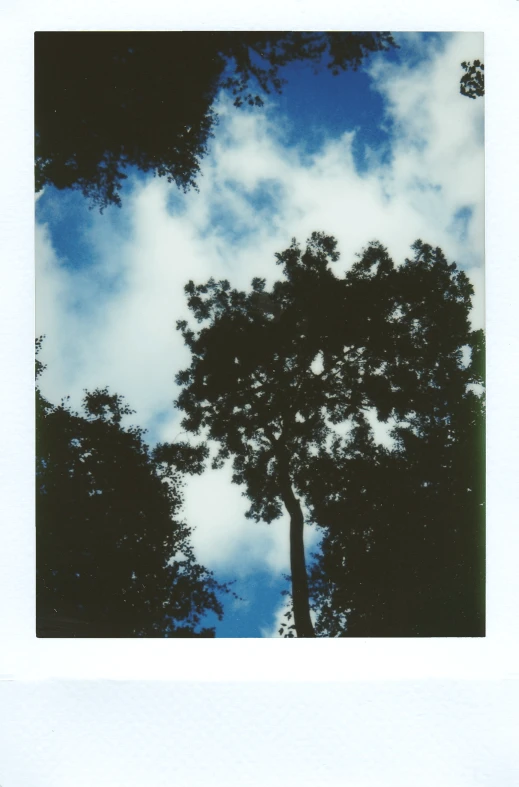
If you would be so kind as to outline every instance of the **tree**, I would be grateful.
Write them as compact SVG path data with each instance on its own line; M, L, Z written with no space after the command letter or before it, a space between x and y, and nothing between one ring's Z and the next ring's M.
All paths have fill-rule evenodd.
M484 64L477 59L472 62L463 62L461 65L465 72L460 81L460 93L463 95L473 99L483 96L485 92L484 85Z
M185 320L177 323L192 354L191 366L177 375L177 383L184 387L176 404L185 411L184 428L220 443L213 467L232 457L235 483L243 484L251 505L247 516L270 523L281 514L283 504L290 516L290 549L294 622L298 638L315 636L310 615L308 582L303 541L304 504L308 518L332 532L330 512L335 498L341 501L343 514L350 506L347 496L354 480L341 478L337 463L342 459L341 470L350 470L343 458L355 456L354 473L377 479L379 458L369 421L369 410L374 410L380 422L393 418L401 431L407 428L412 434L427 418L447 424L446 393L452 384L461 395L471 376L463 370L463 349L474 341L468 322L472 288L465 274L447 262L441 251L418 241L413 245L414 257L397 268L382 245L373 242L343 278L335 276L329 265L339 259L335 239L315 232L303 252L294 239L290 248L276 256L285 276L267 291L265 280L254 278L250 292L233 290L228 281L186 284L189 307L202 327L194 332Z
M485 631L484 414L482 398L465 386L467 379L479 384L482 374L477 368L481 331L473 335L472 358L466 369L454 370L452 384L445 387L445 414L415 415L411 424L393 429L396 445L390 451L357 434L335 454L334 461L328 463L313 513L325 528L320 554L314 566L312 588L317 617L317 630L321 636L483 636Z
M213 106L218 91L223 88L233 96L235 105L262 105L264 95L272 91L280 92L284 81L279 73L283 66L295 61L322 63L335 74L350 68L356 69L370 53L386 50L395 45L389 33L337 33L291 32L101 33L42 32L35 35L35 123L36 191L48 184L58 187L79 189L100 210L111 204L121 205L120 191L128 166L164 177L185 190L196 185L202 159L218 118Z
M180 467L183 471L201 472L201 454L185 445L160 445L152 452L144 443L142 430L136 427L124 428L122 418L132 412L120 397L102 389L84 395L84 414L73 413L66 404L52 406L37 389L37 635L44 637L213 637L214 629L201 626L206 612L213 612L221 619L222 607L218 595L227 589L216 582L210 573L196 562L190 542L190 528L178 518L182 500Z

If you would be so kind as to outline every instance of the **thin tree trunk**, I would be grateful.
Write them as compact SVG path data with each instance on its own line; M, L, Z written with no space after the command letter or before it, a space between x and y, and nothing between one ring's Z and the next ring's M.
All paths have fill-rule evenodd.
M280 485L283 502L290 516L290 553L292 584L292 592L294 620L297 637L316 637L310 615L308 581L305 561L304 540L303 536L304 524L304 518L300 503L293 490L288 470L288 463L286 459L280 463Z

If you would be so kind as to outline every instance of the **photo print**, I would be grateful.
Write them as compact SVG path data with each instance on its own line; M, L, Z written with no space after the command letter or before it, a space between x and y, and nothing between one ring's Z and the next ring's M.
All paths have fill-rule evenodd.
M216 637L220 638L481 637L485 635L484 271L484 61L482 33L248 32L39 32L35 34L36 357L36 629L38 637Z

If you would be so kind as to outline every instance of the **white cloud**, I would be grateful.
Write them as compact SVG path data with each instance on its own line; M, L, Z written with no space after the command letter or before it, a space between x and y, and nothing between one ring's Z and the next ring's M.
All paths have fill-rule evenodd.
M284 634L280 634L281 627L283 626L285 631L294 624L291 601L290 597L286 597L276 609L273 614L273 621L270 627L264 627L259 630L263 638L282 638ZM315 626L316 618L316 614L313 609L310 609L310 619Z
M375 86L387 100L388 122L395 126L390 164L380 164L374 151L371 170L360 175L355 168L352 131L328 142L310 159L294 148L288 150L270 112L238 112L223 104L211 155L204 162L199 191L184 196L159 178L137 186L121 208L127 232L108 213L94 216L86 235L95 248L95 263L75 271L58 260L45 225L37 228L38 333L47 334L42 359L50 364L41 389L54 401L68 393L77 405L83 389L105 384L123 395L137 411L136 421L150 428L155 439L171 439L180 433L180 416L172 408L175 373L190 362L174 322L187 315L183 287L189 278L201 283L211 276L228 278L236 287L246 287L254 275L273 281L280 275L273 254L286 248L294 235L303 243L314 229L336 235L342 256L334 268L340 274L368 242L378 238L398 261L403 260L416 237L443 248L448 258L467 266L477 290L474 324L479 327L483 321L483 103L459 96L460 61L480 55L481 37L472 35L452 35L442 52L433 52L430 61L413 69L386 63L371 68ZM229 566L245 574L253 569L288 570L288 522L283 519L268 526L245 520L246 502L225 468L189 480L186 495L186 520L196 527L194 538L198 558L211 568ZM271 194L275 209L255 207L254 196L260 188ZM463 223L457 215L461 209L470 208L472 217Z
M373 431L373 436L375 441L386 448L390 449L394 447L395 443L394 439L390 435L391 430L396 426L396 421L390 417L386 423L378 420L376 408L370 408L365 410L366 417Z
M484 101L464 99L459 94L460 61L482 58L483 36L476 34L455 34L448 39L444 51L438 54L431 46L430 58L413 68L401 68L378 59L371 69L376 87L386 99L388 118L394 125L393 155L391 164L383 170L383 181L393 201L405 204L410 213L408 223L399 225L400 242L410 243L400 234L414 226L423 240L442 247L448 256L463 265L482 265L484 243L484 158L483 135ZM472 209L472 217L468 224L466 237L450 230L457 212L466 207Z
M282 624L289 625L293 624L293 620L286 617L287 613L291 612L291 603L289 599L285 598L275 610L273 614L273 621L270 627L262 627L260 631L262 638L281 638L280 629Z
M218 570L231 570L241 579L254 570L268 570L277 576L290 572L289 557L289 518L287 514L268 525L264 523L246 519L245 513L249 506L247 499L242 494L243 489L231 483L232 470L229 464L220 470L212 471L190 479L187 485L184 509L186 520L194 529L192 540L198 558L205 565ZM308 556L317 544L320 534L315 526L305 525L305 544Z

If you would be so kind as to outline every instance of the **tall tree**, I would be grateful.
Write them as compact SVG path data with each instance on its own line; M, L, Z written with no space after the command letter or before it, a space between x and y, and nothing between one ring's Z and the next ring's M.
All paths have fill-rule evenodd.
M334 75L349 68L356 69L370 53L386 50L395 45L390 34L365 32L322 33L310 32L254 32L100 33L43 32L35 34L35 119L36 191L49 184L62 188L78 188L93 203L102 209L111 204L121 205L120 191L127 167L135 167L144 172L153 172L184 189L194 186L217 118L213 105L218 91L223 88L233 96L235 105L262 105L264 95L272 91L280 92L284 81L280 75L282 67L294 61L324 64Z
M223 609L218 595L227 589L216 582L210 573L196 562L190 542L190 528L179 519L182 481L178 467L185 471L200 472L202 455L185 445L161 445L151 452L144 442L142 429L122 426L123 417L131 412L120 397L105 390L97 390L84 396L84 414L73 413L64 403L53 407L37 390L37 634L43 637L213 637L214 629L202 626L206 613L212 612L221 618Z
M343 278L335 276L329 264L338 261L335 239L315 232L303 252L294 239L290 248L276 256L285 276L267 291L265 281L256 277L249 292L236 291L225 281L186 285L189 307L202 327L194 332L185 320L177 323L192 354L191 366L176 376L183 389L177 403L186 413L183 426L221 444L213 467L232 457L235 483L243 484L251 504L248 516L271 523L285 508L290 516L290 549L294 622L298 637L313 637L303 536L304 502L310 519L329 527L329 518L321 522L325 501L336 497L344 502L343 485L334 471L335 490L328 487L329 472L346 449L364 463L364 473L376 479L378 459L369 420L370 410L383 422L393 417L401 428L413 428L413 418L444 419L446 389L453 384L460 393L470 380L464 373L463 352L472 342L468 317L473 289L465 274L447 262L441 251L418 241L413 245L414 257L397 267L380 244L371 244ZM346 427L351 437L340 436Z

